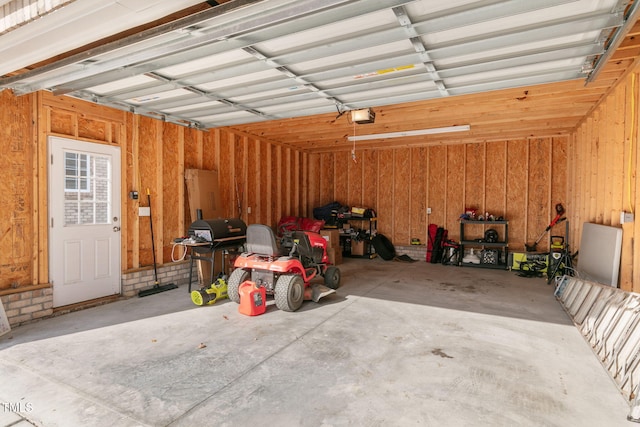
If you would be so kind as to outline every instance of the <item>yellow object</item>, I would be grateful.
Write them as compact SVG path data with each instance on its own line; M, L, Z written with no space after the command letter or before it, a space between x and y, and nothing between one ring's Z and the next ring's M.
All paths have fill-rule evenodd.
M191 298L194 304L202 306L203 305L209 305L214 304L217 300L228 298L227 287L226 281L222 278L218 278L209 288L204 288L199 290L195 290L191 292Z

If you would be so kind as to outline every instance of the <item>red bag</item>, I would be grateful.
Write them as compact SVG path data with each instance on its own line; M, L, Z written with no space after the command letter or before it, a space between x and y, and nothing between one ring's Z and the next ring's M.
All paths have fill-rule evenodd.
M283 232L294 231L299 230L299 225L298 218L294 216L282 216L278 223L276 233L279 237L282 237Z
M435 240L438 227L436 224L429 224L428 229L428 240L427 245L426 262L431 262L431 260L433 253Z
M283 216L279 221L277 227L277 236L282 237L282 232L295 231L309 231L319 233L325 224L325 220L317 220L309 218L298 217L292 216Z
M299 229L303 231L309 231L319 233L323 226L324 226L325 222L324 220L318 220L307 218L299 218Z

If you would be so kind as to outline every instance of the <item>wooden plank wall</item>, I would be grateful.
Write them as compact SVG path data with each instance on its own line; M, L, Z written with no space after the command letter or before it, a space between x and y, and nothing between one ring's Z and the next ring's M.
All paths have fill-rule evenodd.
M30 143L33 139L34 129L31 119L33 112L33 96L26 96L22 98L14 98L8 91L0 92L0 153L0 170L2 174L0 186L2 209L0 209L0 278L2 285L0 289L37 284L37 265L33 264L37 251L37 225L34 215L34 209L37 205L34 195L37 191L36 182L34 178L37 174L34 145Z
M47 137L52 135L90 142L120 146L122 166L122 271L150 266L153 261L149 217L138 217L138 207L148 206L147 188L151 199L157 262L161 264L171 262L172 239L185 235L192 221L187 210L184 170L190 168L218 170L224 218L240 217L247 223L263 223L274 227L283 214L297 215L307 211L308 178L306 172L307 155L276 143L224 130L200 131L65 97L55 97L47 92L18 98L4 90L0 95L0 149L11 155L0 157L0 181L3 191L3 205L11 208L0 210L0 292L17 292L38 286L48 286ZM139 200L133 200L128 196L131 190L139 191Z
M309 216L313 207L336 201L349 206L361 206L375 209L378 217L378 231L390 239L396 245L409 245L412 238L418 238L423 242L427 242L427 226L432 223L447 228L452 239L459 238L459 218L466 208L475 208L480 213L488 212L496 217L502 216L509 220L509 245L511 250L523 250L525 243L533 243L555 216L554 204L567 202L567 137L555 137L493 142L444 145L356 151L356 162L349 152L309 154L309 180L322 183L309 186ZM549 247L549 235L538 244L541 251ZM565 236L564 227L553 230L555 234ZM502 227L496 227L499 233L503 233ZM428 207L433 211L427 215Z
M572 244L574 248L579 248L583 222L592 222L600 224L623 227L623 241L619 288L629 291L640 292L640 270L637 266L640 261L640 226L637 221L620 224L620 212L634 212L639 202L637 169L638 161L638 128L639 76L637 71L628 75L621 83L612 89L608 95L581 123L567 145L569 169L568 182L568 200L573 209L569 213L571 221Z
M184 235L191 221L185 210L184 168L218 169L226 217L242 216L246 223L263 223L274 226L282 214L311 216L313 208L336 200L346 205L372 207L378 212L379 230L398 245L407 245L413 236L425 241L428 223L446 226L454 240L459 234L458 218L467 206L508 218L511 250L519 250L536 239L553 217L555 203L563 203L568 210L571 248L578 249L582 222L590 221L619 226L620 211L634 212L637 201L638 74L634 73L611 91L605 100L584 119L574 134L568 136L419 146L356 150L355 160L347 150L330 153L304 153L269 140L223 129L199 131L64 97L57 97L44 93L16 98L8 91L0 92L0 148L9 154L0 160L4 204L13 207L0 212L0 291L44 285L48 280L46 136L53 135L120 146L123 166L123 271L148 266L152 259L148 219L137 215L139 206L146 206L146 188L151 189L158 260L169 263L172 238ZM640 249L640 228L633 223L623 224L624 235L621 288L639 291L640 269L634 269ZM135 202L126 196L129 190L138 190L141 198ZM554 228L553 234L564 235L564 226ZM548 235L539 243L541 248L548 247Z

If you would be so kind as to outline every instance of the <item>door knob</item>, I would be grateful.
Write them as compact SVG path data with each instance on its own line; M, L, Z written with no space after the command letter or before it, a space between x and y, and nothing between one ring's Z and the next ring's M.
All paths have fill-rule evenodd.
M120 227L116 226L114 226L113 229L114 232L118 232L120 231Z

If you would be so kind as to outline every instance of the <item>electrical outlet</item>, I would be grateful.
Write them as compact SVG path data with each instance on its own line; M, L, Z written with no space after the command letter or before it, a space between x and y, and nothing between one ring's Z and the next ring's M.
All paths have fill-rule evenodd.
M427 209L427 213L429 216L432 212L431 208L429 206Z
M621 212L620 217L620 222L621 224L634 222L634 215L633 213L625 212Z
M250 214L251 214L251 207L249 207L251 206L247 207L247 213Z

